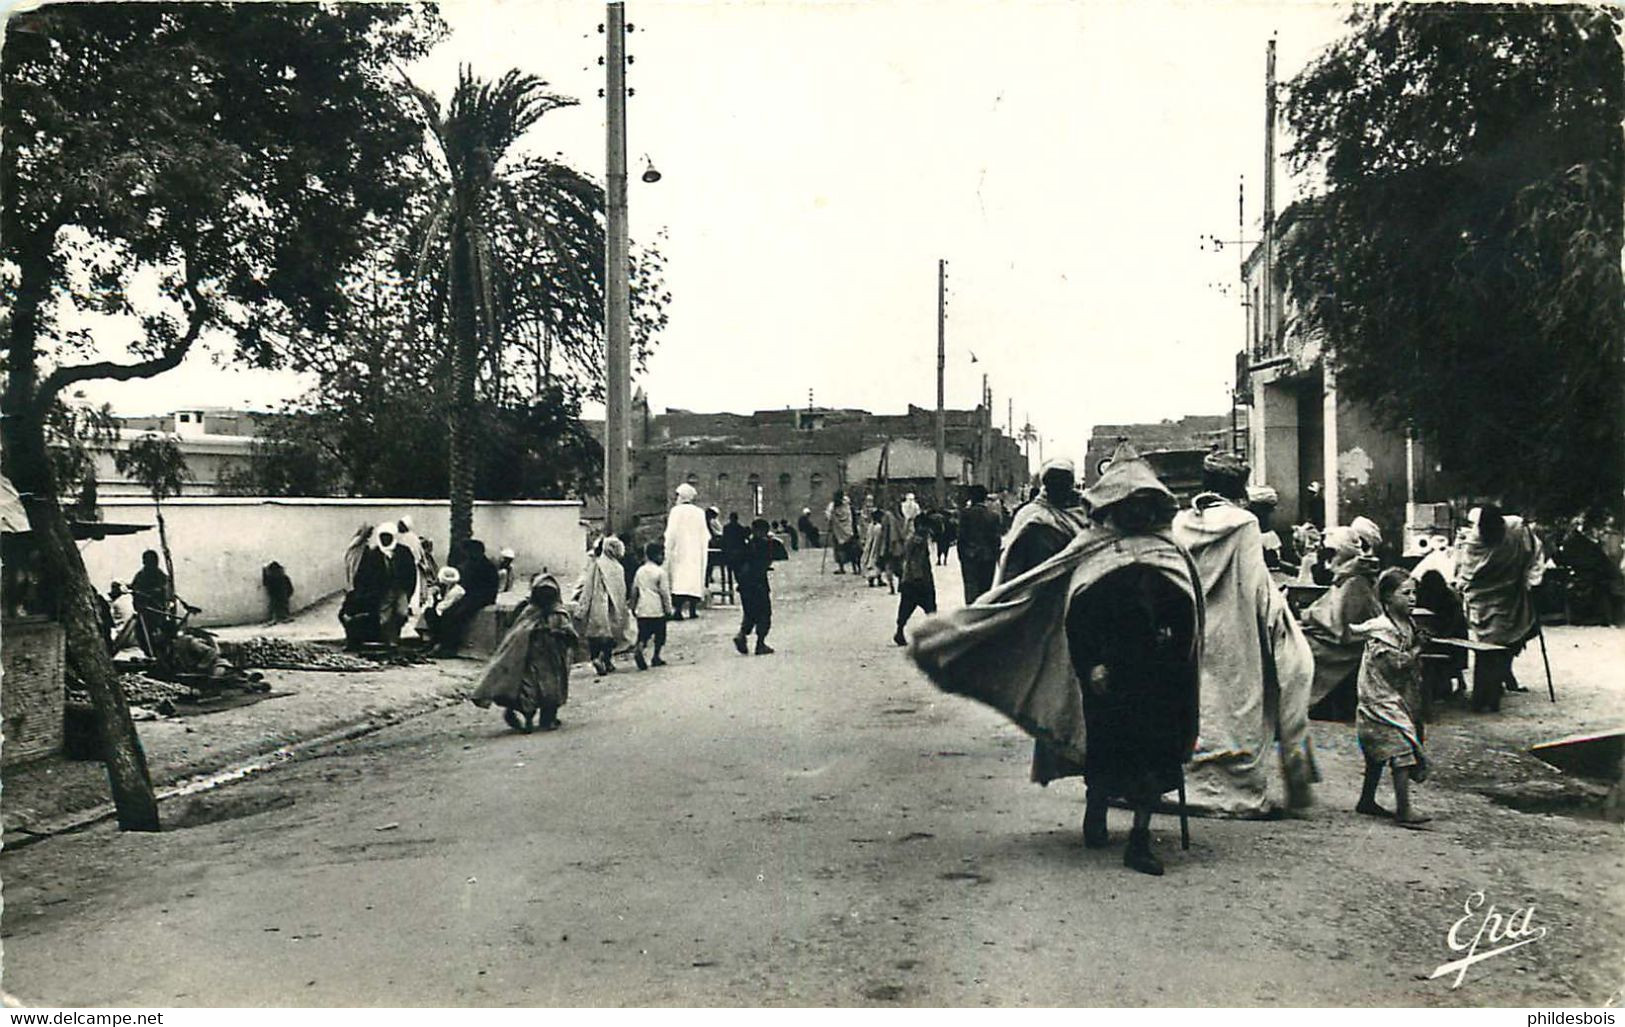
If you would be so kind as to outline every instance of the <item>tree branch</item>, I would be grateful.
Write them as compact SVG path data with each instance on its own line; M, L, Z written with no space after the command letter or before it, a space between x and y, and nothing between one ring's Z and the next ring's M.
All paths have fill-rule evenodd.
M168 371L179 365L199 336L210 315L210 309L197 287L197 281L189 260L184 289L192 302L187 331L157 357L125 365L114 361L101 361L55 369L44 379L35 395L35 403L40 410L46 408L61 390L79 382L97 379L120 381L149 378Z

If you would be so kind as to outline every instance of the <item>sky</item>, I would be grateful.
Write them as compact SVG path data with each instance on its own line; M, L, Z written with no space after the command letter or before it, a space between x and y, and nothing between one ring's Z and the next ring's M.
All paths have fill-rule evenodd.
M671 319L640 385L656 408L743 411L815 404L891 412L935 403L937 260L948 261L946 393L949 407L974 407L986 373L1001 426L1013 399L1016 427L1030 418L1051 454L1082 458L1092 425L1224 413L1245 317L1237 296L1214 287L1238 280L1239 248L1203 249L1202 236L1256 240L1262 207L1265 45L1276 35L1283 82L1342 32L1348 6L1318 3L1096 2L650 2L630 1L628 150L633 159L629 204L633 245L664 230ZM602 178L604 155L602 4L496 0L465 0L441 5L453 35L408 73L439 95L448 95L461 63L492 79L512 67L538 75L581 104L547 114L525 143ZM129 414L197 404L268 408L303 391L295 375L220 370L205 351L161 379L88 388L91 398ZM1277 180L1278 211L1297 193L1282 164ZM1246 176L1246 230L1238 229L1237 185ZM663 175L655 185L639 181L646 154Z

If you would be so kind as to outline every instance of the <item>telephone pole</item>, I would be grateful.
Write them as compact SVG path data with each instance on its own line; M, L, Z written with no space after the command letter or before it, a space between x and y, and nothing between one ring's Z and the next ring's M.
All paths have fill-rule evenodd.
M1266 115L1263 232L1261 310L1261 325L1265 335L1265 343L1268 355L1273 356L1277 340L1275 328L1274 266L1275 176L1276 76L1276 41L1273 37L1267 44L1265 111Z
M629 326L630 321L626 145L625 38L624 3L607 3L606 34L606 96L607 234L605 283L606 328L605 532L618 534L630 528L632 513L629 502L628 458L630 381Z
M992 398L987 374L983 373L980 434L981 468L980 478L983 485L991 489L993 485L991 450L991 431L992 417L991 406Z
M946 442L945 399L945 294L946 260L939 258L938 277L937 384L935 434L935 483L936 501L939 508L946 508L945 460Z

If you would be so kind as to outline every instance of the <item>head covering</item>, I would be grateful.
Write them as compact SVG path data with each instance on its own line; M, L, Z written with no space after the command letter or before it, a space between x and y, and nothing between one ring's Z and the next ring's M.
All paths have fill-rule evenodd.
M1046 461L1041 467L1038 474L1039 482L1052 471L1061 471L1076 477L1075 465L1072 460L1062 457L1057 457Z
M530 584L530 591L533 602L537 592L543 588L549 588L554 592L552 609L557 607L561 597L561 591L557 579L548 572L544 571L532 577Z
M405 532L414 530L414 523L411 515L407 514L400 518L398 523L400 531Z
M675 491L676 496L679 503L692 503L697 497L697 490L691 485L686 482L678 485Z
M373 534L373 544L386 555L392 554L399 530L394 522L387 522L377 526ZM388 535L390 540L387 544L383 542L383 536Z
M602 541L603 554L617 561L625 557L625 543L616 536L608 536Z
M460 573L455 567L447 566L441 568L438 573L438 579L440 583L447 585L452 585L460 582Z
M1382 543L1382 534L1376 523L1363 516L1356 516L1348 526L1373 549Z
M1249 504L1274 507L1279 504L1279 496L1277 490L1267 485L1255 485L1247 487L1247 499Z
M910 492L905 494L905 502L915 501L916 498L914 493Z
M516 557L515 551L510 548L503 548L499 554L500 558L511 560Z
M1169 505L1177 505L1177 500L1157 476L1152 468L1128 441L1120 442L1113 454L1109 466L1096 484L1082 493L1082 498L1092 513L1098 513L1133 495L1148 494L1164 497Z

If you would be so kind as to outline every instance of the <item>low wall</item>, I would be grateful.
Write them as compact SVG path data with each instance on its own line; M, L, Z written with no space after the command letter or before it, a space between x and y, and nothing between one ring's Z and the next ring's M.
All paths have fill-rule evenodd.
M345 588L345 552L358 527L411 516L418 534L433 541L436 558L444 564L450 509L445 500L183 497L164 502L163 508L180 596L203 609L195 621L205 625L250 624L267 618L269 604L260 580L263 567L273 560L282 564L295 586L294 609L304 607ZM585 536L578 501L519 500L505 503L479 502L474 510L474 536L484 542L492 559L504 547L516 551L517 582L544 568L558 575L567 590L585 565ZM113 579L128 582L140 567L142 550L160 548L155 529L81 544L81 551L93 585L104 593ZM151 501L109 497L99 504L104 521L156 525Z

